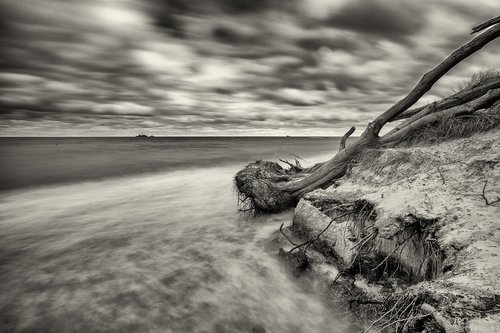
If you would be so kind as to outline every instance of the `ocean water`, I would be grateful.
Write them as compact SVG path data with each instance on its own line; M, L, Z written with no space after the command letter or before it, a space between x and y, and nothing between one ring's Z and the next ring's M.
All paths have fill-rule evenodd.
M0 332L354 332L354 328L341 315L342 309L333 308L314 290L297 281L276 257L276 250L266 246L282 222L290 223L291 212L256 218L244 217L237 209L232 176L244 165L256 159L294 158L289 154L301 155L306 165L325 159L337 150L339 140L334 138L61 138L2 138L0 142Z

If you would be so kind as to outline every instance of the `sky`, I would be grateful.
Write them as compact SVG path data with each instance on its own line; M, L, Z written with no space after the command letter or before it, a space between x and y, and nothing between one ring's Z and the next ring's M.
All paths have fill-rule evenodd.
M424 73L436 65L455 49L470 39L471 27L500 13L500 1L493 0L241 0L0 0L0 132L0 136L131 136L141 133L160 136L202 135L342 135L351 126L358 126L358 136L365 125L405 95ZM495 41L447 74L419 103L427 103L451 94L474 73L499 67L500 41Z

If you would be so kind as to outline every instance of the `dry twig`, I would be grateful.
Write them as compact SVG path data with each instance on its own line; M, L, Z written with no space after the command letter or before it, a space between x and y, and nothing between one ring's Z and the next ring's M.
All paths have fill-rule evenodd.
M441 166L439 165L438 164L437 170L441 178L443 185L447 184L446 183L444 176L441 170Z
M487 206L493 205L494 204L500 202L500 197L498 196L497 195L497 199L492 201L489 201L485 194L487 185L488 184L488 180L486 179L483 187L481 196L484 200Z
M284 224L284 221L280 226L279 230L282 235L293 245L296 246L297 244L292 241L284 232L282 229L282 228Z
M362 333L367 333L374 325L380 321L386 316L392 312L403 298L406 295L401 295L403 296L400 296L392 308L388 311L383 314L377 319L370 324L370 326Z
M290 253L299 248L303 246L307 245L307 246L304 251L307 251L308 246L319 239L322 234L332 225L335 220L342 217L347 215L351 213L350 211L335 217L331 219L328 225L314 238L308 240L302 243L295 246L287 252Z
M382 327L380 329L378 332L382 332L385 329L397 323L405 321L403 322L405 322L416 319L420 319L428 316L432 314L431 313L427 313L427 314L411 316L412 317L402 318L389 323Z

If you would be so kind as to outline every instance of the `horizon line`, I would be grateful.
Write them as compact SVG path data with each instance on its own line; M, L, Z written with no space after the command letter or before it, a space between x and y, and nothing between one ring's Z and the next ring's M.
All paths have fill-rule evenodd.
M297 138L306 137L310 138L317 137L342 137L342 135L190 135L168 136L156 135L144 137L130 136L1 136L0 134L0 138L135 138L139 139L158 138L207 138L242 137L246 138L255 137L269 138L273 137L282 138ZM360 137L353 135L349 137Z

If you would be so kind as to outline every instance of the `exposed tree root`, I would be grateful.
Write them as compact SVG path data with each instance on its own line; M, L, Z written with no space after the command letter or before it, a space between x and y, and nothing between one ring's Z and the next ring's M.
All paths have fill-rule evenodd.
M364 245L377 236L378 232L378 229L375 227L374 231L367 236L362 239L350 249L353 250L357 248L361 249Z
M296 158L295 160L295 164L293 164L286 160L280 159L278 160L290 166L290 170L296 172L302 172L304 169L301 165L299 161Z
M406 243L411 237L415 236L418 232L414 232L397 245L392 252L383 259L377 266L372 269L372 271L375 271L385 263L402 245L406 244Z

